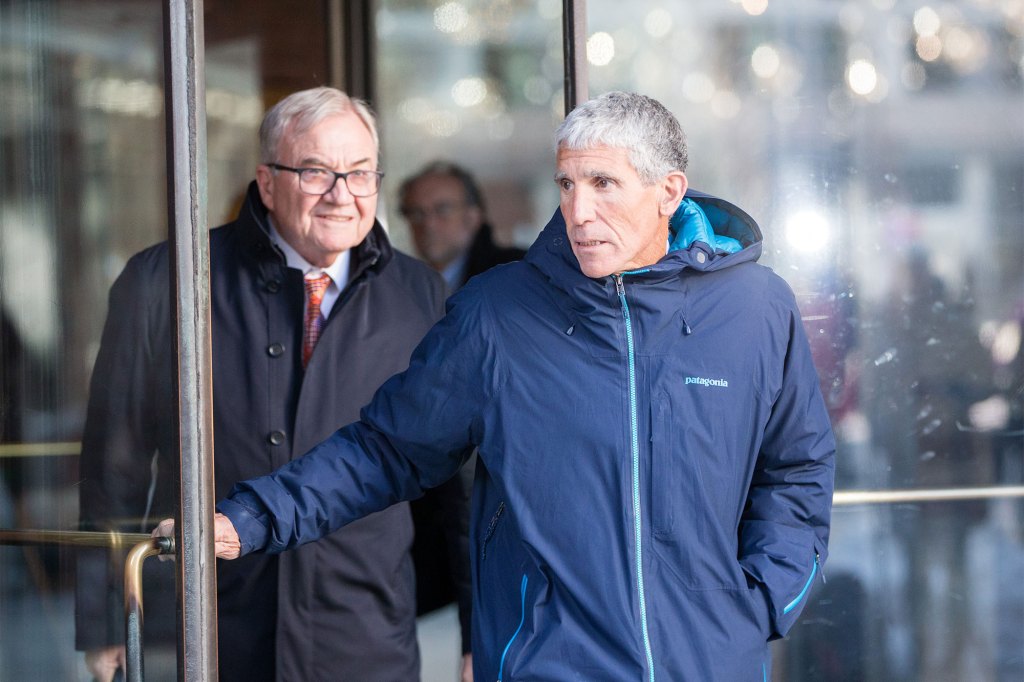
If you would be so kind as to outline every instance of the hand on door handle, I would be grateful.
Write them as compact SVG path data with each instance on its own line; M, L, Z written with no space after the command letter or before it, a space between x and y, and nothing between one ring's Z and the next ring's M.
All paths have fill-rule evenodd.
M214 524L215 557L230 560L240 557L240 540L229 518L220 513L215 513ZM174 537L174 519L170 518L162 521L150 534L154 537ZM171 558L161 555L159 559Z

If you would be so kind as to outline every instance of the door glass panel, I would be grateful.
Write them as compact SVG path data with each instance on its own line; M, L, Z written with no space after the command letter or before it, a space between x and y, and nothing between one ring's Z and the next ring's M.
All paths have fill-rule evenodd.
M382 132L382 165L388 174L381 197L390 231L398 247L412 252L407 226L398 209L398 190L401 182L430 161L443 160L458 163L474 175L481 187L497 242L528 246L558 203L552 179L554 171L550 133L563 115L561 19L561 4L558 0L495 2L410 2L406 0L382 0L376 4L378 78L376 107Z
M167 239L162 3L149 0L16 0L0 4L0 183L0 529L63 531L114 529L146 533L162 517L172 514L177 468L174 458L153 459L156 444L170 443L176 428L169 332L152 348L144 329L131 331L141 340L130 353L121 342L99 377L92 376L111 299L121 319L155 320L170 330L170 320L154 312L171 299L166 277L149 279L148 300L131 309L122 303L139 297L107 298L112 286L134 253ZM257 128L265 107L292 90L319 84L326 73L326 34L321 4L309 3L300 15L279 3L205 2L209 223L216 226L234 216L257 161ZM120 583L97 576L123 564L123 553L68 548L0 546L0 679L91 680L77 649L123 638ZM173 564L150 560L145 564L146 679L176 679ZM80 458L92 378L94 395L106 393L107 427L90 429L93 450L107 454ZM136 414L145 415L141 439L127 436L124 424ZM143 371L152 383L127 393L124 376ZM79 501L94 511L79 521ZM90 589L76 591L76 570Z
M751 0L672 2L593 0L587 4L590 94L622 88L650 94L676 112L689 136L691 186L730 199L757 218L766 236L763 262L782 274L797 294L839 442L837 488L887 492L1024 484L1022 417L1024 270L1024 4L965 0L930 4L890 0L782 3ZM1024 508L1019 497L957 501L911 501L836 507L828 583L815 588L812 605L787 641L774 645L775 680L1016 680L1024 676ZM551 133L562 116L560 2L405 2L385 0L378 4L379 91L390 192L407 172L438 156L463 163L482 178L492 220L512 239L526 246L558 205L551 186ZM392 232L403 238L405 226L391 197Z

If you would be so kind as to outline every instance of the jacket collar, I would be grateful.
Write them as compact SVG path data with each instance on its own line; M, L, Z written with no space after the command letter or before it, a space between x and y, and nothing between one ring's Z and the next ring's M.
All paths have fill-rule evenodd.
M688 190L683 203L670 222L671 244L669 252L659 262L631 275L645 281L659 281L677 277L685 271L706 272L727 268L743 262L756 261L761 255L763 236L756 222L740 208L722 199L694 190ZM579 300L615 285L610 277L591 279L582 273L568 241L565 224L560 210L556 210L548 224L528 251L526 260L542 271L555 285Z

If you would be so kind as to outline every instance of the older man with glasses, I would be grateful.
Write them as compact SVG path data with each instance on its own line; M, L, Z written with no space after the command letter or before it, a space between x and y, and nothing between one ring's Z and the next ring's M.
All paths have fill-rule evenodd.
M383 381L406 367L415 344L442 314L445 289L440 277L419 261L394 250L375 216L382 178L375 121L366 105L333 88L318 88L289 95L267 113L260 130L261 161L237 220L210 233L216 492L223 497L237 481L264 474L294 459L357 415ZM220 680L413 680L419 678L411 520L407 505L401 504L373 514L296 553L256 556L218 566L218 621ZM81 516L84 529L146 529L174 511L173 482L177 469L173 416L177 402L172 383L174 358L168 290L168 248L162 243L133 257L111 290L109 314L95 368L82 453ZM96 678L108 681L123 658L119 583L105 557L95 554L80 565L77 642ZM465 501L456 493L448 505L453 526L465 523ZM166 570L160 587L147 587L146 596L174 592L173 576ZM171 612L147 609L147 632L163 617L174 618Z

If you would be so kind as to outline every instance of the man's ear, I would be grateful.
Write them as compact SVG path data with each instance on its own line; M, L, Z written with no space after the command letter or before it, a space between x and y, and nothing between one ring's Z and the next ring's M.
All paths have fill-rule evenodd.
M261 163L256 170L256 179L261 199L263 203L269 211L274 211L273 200L273 189L275 177L273 171L267 166Z
M688 187L688 182L685 174L680 171L672 171L662 179L661 183L662 193L659 209L660 214L664 216L672 216L678 208L685 194Z

